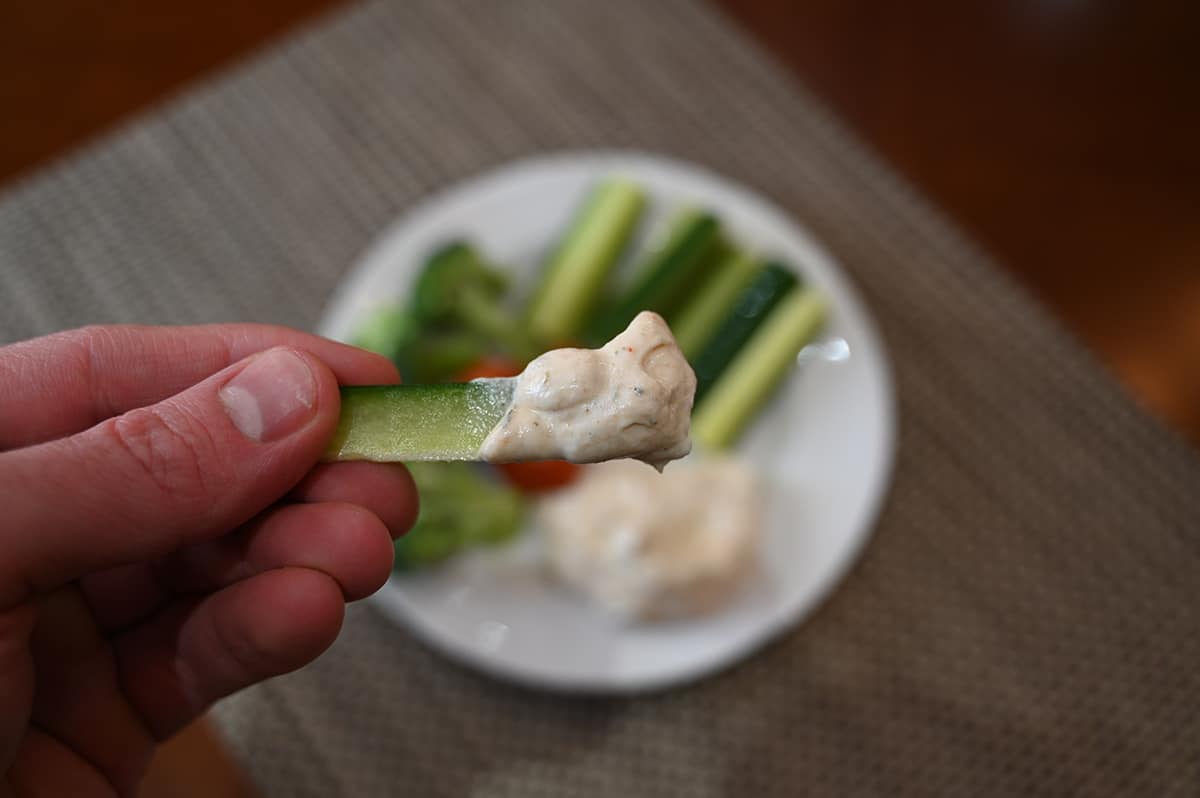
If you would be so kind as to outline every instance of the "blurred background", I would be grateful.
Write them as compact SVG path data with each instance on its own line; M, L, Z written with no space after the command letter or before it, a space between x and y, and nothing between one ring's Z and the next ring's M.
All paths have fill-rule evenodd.
M1200 445L1200 149L1200 3L1099 0L916 0L904 4L839 0L720 0L724 12L750 36L766 47L873 148L968 230L1107 364L1143 405L1194 443ZM0 190L164 99L216 73L294 29L344 5L343 0L103 0L7 0L0 32ZM202 725L165 750L148 786L147 795L227 794L238 778Z
M719 0L726 14L768 48L857 132L984 244L1110 366L1146 407L1200 444L1200 150L1194 144L1200 137L1200 4L1186 0L1006 0L1000 2L924 0L901 4L846 0ZM342 0L161 0L8 0L0 38L0 188L293 29L345 4Z

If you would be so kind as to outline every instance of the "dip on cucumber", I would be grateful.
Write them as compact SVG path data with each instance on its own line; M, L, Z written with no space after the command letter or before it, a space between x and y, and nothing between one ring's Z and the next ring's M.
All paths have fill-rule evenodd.
M326 457L337 460L362 459L381 461L464 460L500 463L562 459L583 464L628 457L642 460L660 469L669 461L685 456L691 449L689 432L696 377L662 317L644 311L620 334L598 350L568 348L552 350L533 360L517 378L478 380L460 384L347 387L342 389L343 413Z
M491 463L556 458L584 464L626 457L643 460L661 470L667 462L687 455L691 448L688 432L697 378L661 317L651 312L641 312L624 331L597 350L568 348L552 350L532 361L518 378L512 401L501 422L490 433L480 449L480 458Z

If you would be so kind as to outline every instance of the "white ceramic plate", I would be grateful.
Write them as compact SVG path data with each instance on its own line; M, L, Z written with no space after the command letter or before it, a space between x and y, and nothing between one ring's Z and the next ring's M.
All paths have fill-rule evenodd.
M736 662L804 618L842 577L866 541L888 485L894 448L893 396L885 355L870 317L846 277L813 238L774 206L742 187L695 166L655 156L631 153L576 153L517 162L451 188L422 203L383 235L346 279L319 326L322 334L345 341L371 306L403 295L427 252L448 238L468 237L495 261L510 265L518 281L531 282L544 255L588 190L598 179L616 174L632 177L649 191L651 218L644 228L651 237L673 210L684 203L713 209L738 242L788 261L831 299L831 315L821 339L800 355L797 369L742 441L740 451L762 467L768 483L767 527L759 577L724 611L697 620L626 626L602 614L546 575L539 563L537 534L527 532L519 543L494 551L466 555L441 568L414 575L396 575L372 598L378 608L448 655L498 677L536 687L577 692L615 693L651 690L693 680Z

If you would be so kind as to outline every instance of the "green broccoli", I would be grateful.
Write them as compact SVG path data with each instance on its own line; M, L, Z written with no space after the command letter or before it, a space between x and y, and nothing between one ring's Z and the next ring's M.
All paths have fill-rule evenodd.
M487 265L471 246L463 242L453 242L438 249L427 261L413 289L412 312L418 323L429 326L458 326L486 340L495 341L508 350L509 354L524 362L539 354L517 319L501 305L508 283L506 276L498 270Z
M351 342L355 346L374 352L395 361L405 349L409 347L420 333L420 325L400 304L390 304L373 308L357 328Z
M395 543L395 569L404 570L433 565L469 548L482 545L493 545L510 540L518 533L523 515L524 502L516 491L489 480L476 468L466 463L418 462L407 465L416 483L420 497L419 517L412 530Z

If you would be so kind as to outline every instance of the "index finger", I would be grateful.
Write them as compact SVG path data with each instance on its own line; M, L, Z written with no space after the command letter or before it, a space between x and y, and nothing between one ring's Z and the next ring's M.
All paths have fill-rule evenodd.
M122 325L85 327L0 347L0 451L38 443L77 433L113 416L166 399L255 352L280 345L307 350L327 365L343 385L396 383L400 377L394 365L382 356L286 327L256 324L218 324L212 325L169 327Z

